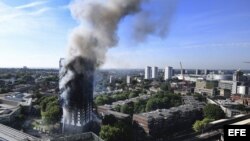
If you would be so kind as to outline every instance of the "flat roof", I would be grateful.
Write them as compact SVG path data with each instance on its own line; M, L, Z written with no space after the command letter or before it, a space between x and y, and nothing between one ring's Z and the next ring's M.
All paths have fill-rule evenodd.
M218 120L215 121L209 123L211 124L215 124L229 120L230 119L222 119Z
M245 116L245 114L240 114L233 117L235 117L236 118Z
M10 127L6 126L2 124L0 124L0 139L3 139L11 141L29 140L30 141L40 141L40 139L30 135L17 130Z
M231 124L232 125L246 125L250 124L250 118L245 120L244 120Z
M0 109L4 108L5 109L13 109L18 107L19 106L15 106L6 104L0 104Z

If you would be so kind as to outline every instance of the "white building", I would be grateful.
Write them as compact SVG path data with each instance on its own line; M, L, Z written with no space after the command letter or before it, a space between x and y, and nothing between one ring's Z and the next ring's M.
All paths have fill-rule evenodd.
M131 78L128 74L126 80L127 84L130 84L131 82Z
M230 74L217 74L211 73L207 75L206 74L206 79L209 80L219 80L217 81L222 80L232 80L232 77L234 77Z
M110 85L113 81L113 76L111 74L109 81Z
M233 81L232 88L232 94L237 94L237 86L239 85L237 81Z
M249 87L245 86L237 86L237 94L246 95L250 94L249 93Z
M148 66L145 68L145 77L143 78L147 79L151 79L152 73L152 67Z
M173 75L173 68L169 66L165 68L164 79L165 80L171 79Z
M152 68L152 78L154 79L158 78L158 66L157 68L156 66Z

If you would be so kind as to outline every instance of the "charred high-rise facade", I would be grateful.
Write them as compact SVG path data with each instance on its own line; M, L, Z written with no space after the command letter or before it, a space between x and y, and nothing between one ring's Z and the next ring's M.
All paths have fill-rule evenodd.
M60 63L65 63L60 65L60 84L61 102L63 110L63 116L62 120L63 128L63 132L72 132L76 133L78 132L82 132L87 129L89 125L93 119L93 90L94 72L95 70L94 63L90 60L82 57L78 57L73 60L67 62L60 60Z

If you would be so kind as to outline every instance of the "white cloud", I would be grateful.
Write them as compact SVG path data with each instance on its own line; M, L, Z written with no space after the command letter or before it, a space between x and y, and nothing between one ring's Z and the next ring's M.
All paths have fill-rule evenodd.
M34 2L23 5L15 7L17 9L21 9L32 8L40 6L45 4L49 1L38 1Z
M53 9L47 6L45 1L40 1L27 4L15 7L13 6L7 5L4 3L0 1L0 29L1 27L0 33L0 37L5 37L9 35L21 35L25 34L27 35L34 32L43 30L44 29L50 27L55 27L56 25L56 18L51 16L49 12L49 11ZM32 9L28 9L31 8L32 6Z
M44 13L49 11L50 10L52 9L48 7L44 7L46 8L42 8L29 14L29 15L34 16L38 16Z
M39 66L39 65L48 67L53 66L57 66L58 58L63 55L66 44L67 31L69 27L62 22L63 18L61 9L50 7L51 3L35 4L26 4L22 6L15 6L9 5L5 3L0 0L0 62L0 66L5 67L18 66L22 65L33 66Z
M221 42L223 43L211 43L201 44L199 43L195 44L197 43L191 44L187 44L181 47L189 49L196 48L250 48L250 42L229 42L225 43Z

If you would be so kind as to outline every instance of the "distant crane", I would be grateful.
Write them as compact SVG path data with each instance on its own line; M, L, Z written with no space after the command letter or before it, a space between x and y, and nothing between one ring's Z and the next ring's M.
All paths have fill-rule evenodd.
M250 62L242 62L245 63L250 64Z
M183 81L185 81L183 68L182 63L180 61L181 73Z
M181 89L185 91L185 89L186 91L188 87L189 89L189 82L185 80L184 74L184 70L181 62L180 63L181 71L181 75L183 82L182 80L183 83L181 85Z

